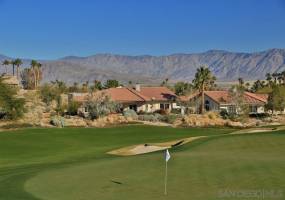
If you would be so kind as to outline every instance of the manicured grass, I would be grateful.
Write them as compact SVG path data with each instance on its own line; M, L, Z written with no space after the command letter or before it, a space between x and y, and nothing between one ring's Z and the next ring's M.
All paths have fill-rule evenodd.
M285 132L261 133L242 135L226 136L233 130L208 128L202 129L176 129L164 127L132 126L101 129L26 129L12 132L0 133L0 199L46 199L57 200L98 199L102 200L109 199L121 200L136 199L221 199L219 195L226 189L234 191L241 190L282 190L285 196L285 175L284 171L285 165ZM143 155L127 157L118 157L105 154L107 151L125 146L142 143L167 141L197 135L223 135L216 137L202 139L178 148L171 150L171 159L168 164L169 172L168 195L164 197L164 166L163 153L159 152ZM239 199L231 197L225 199Z

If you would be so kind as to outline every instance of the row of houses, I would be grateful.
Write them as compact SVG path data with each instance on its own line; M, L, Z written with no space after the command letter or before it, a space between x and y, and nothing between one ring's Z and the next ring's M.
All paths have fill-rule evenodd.
M174 109L180 109L182 114L187 110L197 114L200 110L201 106L200 93L196 93L190 96L177 96L176 94L166 87L141 87L138 83L134 88L126 87L111 88L101 91L110 97L110 99L122 105L122 109L125 110L131 109L137 112L151 113L161 109L169 112ZM215 111L220 112L221 110L225 110L229 113L238 113L238 107L228 91L205 91L205 100L204 105L206 111ZM244 104L248 106L251 113L265 113L265 106L268 96L266 95L244 92L243 99ZM70 93L68 97L69 102L72 101L79 102L81 105L78 112L85 115L89 113L86 106L85 108L85 103L88 99L89 93Z

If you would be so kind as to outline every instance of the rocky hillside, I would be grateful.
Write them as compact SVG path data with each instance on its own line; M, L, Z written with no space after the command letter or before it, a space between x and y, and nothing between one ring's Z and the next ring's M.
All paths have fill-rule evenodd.
M99 54L87 57L81 57L71 56L53 61L42 61L43 65L45 81L48 81L57 79L64 80L70 83L75 81L82 82L86 80L93 81L94 79L105 80L110 78L114 78L127 83L130 80L134 82L149 82L147 83L160 82L163 78L168 78L172 80L191 80L195 74L196 68L202 65L207 65L212 70L219 80L232 81L242 77L248 80L263 79L266 73L271 73L285 70L285 49L269 49L271 50L253 53L239 53L217 50L211 50L203 53L187 54L175 54L167 56L128 56L108 54Z

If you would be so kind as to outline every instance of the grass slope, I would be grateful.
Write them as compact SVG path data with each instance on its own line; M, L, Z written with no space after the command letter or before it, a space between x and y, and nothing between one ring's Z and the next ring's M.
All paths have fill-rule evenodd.
M108 155L104 152L117 148L138 143L151 142L160 142L192 136L225 134L232 131L228 129L176 129L164 127L128 126L119 128L97 129L28 129L0 134L0 199L50 199L54 200L61 199L119 199L190 199L219 199L219 191L226 189L236 190L261 189L284 189L285 183L285 176L284 172L285 162L284 154L285 136L284 132L214 137L209 139L203 139L178 148L171 151L172 158L169 162L169 193L166 198L163 194L164 163L162 152L130 157L117 157Z

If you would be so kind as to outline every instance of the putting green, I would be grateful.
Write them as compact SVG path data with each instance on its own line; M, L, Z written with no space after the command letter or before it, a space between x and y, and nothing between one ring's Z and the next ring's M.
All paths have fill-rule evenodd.
M224 191L246 191L251 190L256 191L260 190L282 192L283 198L285 194L285 175L284 171L285 163L285 131L246 134L242 135L227 135L234 130L228 129L215 129L211 128L199 129L177 129L166 127L131 126L103 129L27 129L0 134L0 199L11 200L34 200L38 199L57 200L84 200L97 199L101 200L162 199L196 199L220 199ZM127 146L143 143L157 143L171 141L183 138L199 136L213 136L217 137L202 138L191 143L171 149L171 159L168 164L168 195L164 197L164 167L163 152L155 152L148 154L126 157L119 157L105 154L109 151ZM242 199L231 196L225 199Z
M164 167L163 154L159 152L143 156L112 158L96 162L90 162L55 170L48 170L37 175L28 180L25 184L26 191L41 199L69 199L139 199L190 199L218 199L224 190L259 190L263 189L280 191L284 189L285 183L284 166L285 168L285 160L284 156L285 152L285 135L275 134L265 134L261 135L254 135L221 137L214 139L202 141L193 146L188 145L171 152L172 158L169 162L168 171L169 177L167 198L163 195L164 187Z

